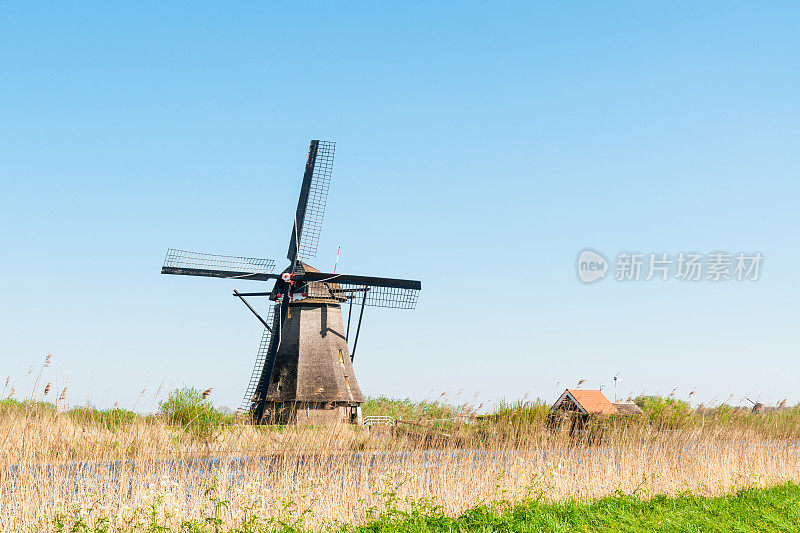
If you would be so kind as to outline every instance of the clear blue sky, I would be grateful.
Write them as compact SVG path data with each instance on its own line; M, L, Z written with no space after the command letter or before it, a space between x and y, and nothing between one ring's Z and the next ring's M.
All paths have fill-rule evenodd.
M330 269L342 245L341 271L422 279L423 290L417 311L367 310L355 370L367 394L420 398L447 391L488 402L525 395L553 400L566 385L600 386L621 370L620 394L697 390L697 401L751 398L798 401L798 210L800 158L800 7L791 2L649 3L377 3L307 3L293 7L260 3L39 4L21 3L0 6L0 362L22 392L33 381L27 369L52 351L55 361L43 379L69 383L71 402L132 406L145 385L149 388L137 407L149 409L158 385L214 386L217 405L238 405L261 337L259 326L230 292L257 289L254 283L159 275L167 247L274 258L282 268L309 138L337 141L335 169L316 266ZM761 280L751 283L578 283L574 259L585 246L604 252L759 251L765 256Z

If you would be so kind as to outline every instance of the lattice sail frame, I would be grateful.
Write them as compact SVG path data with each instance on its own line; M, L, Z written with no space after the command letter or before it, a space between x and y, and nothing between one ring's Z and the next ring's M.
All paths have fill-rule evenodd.
M186 268L207 270L231 271L258 274L273 274L275 266L275 261L271 259L266 259L237 256L225 256L221 255L186 251L175 249L168 249L163 267L170 268Z
M309 298L324 300L342 304L352 300L354 305L360 305L363 301L365 305L369 306L399 309L414 309L417 303L419 295L419 290L403 288L365 285L367 284L323 282L309 282L298 289Z
M304 260L316 257L330 185L335 151L335 142L319 140L314 168L297 252L300 259Z
M250 410L252 403L257 400L256 395L257 389L263 373L264 373L273 337L272 333L269 329L264 328L263 332L250 380L238 412L246 415ZM280 303L269 306L265 321L271 325L274 332L280 327L277 318L279 314L278 310Z

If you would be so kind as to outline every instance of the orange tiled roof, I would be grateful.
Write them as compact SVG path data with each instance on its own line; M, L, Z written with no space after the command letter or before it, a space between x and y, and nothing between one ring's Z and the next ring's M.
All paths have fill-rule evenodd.
M600 390L572 389L567 389L567 391L586 412L592 414L619 414L618 410L603 394Z

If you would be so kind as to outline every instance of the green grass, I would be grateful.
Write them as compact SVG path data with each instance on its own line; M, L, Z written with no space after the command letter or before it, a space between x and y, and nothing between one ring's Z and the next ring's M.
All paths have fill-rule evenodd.
M416 402L409 399L393 399L382 397L367 397L361 406L363 416L390 416L398 420L405 420L412 421L456 418L468 414L468 407L453 405L440 401L422 401Z
M499 511L491 506L480 506L468 511L458 518L448 518L432 507L429 514L387 514L369 525L349 531L382 533L397 532L451 532L462 531L501 532L505 531L526 532L648 532L654 531L717 532L800 531L800 485L789 483L766 489L748 489L726 496L715 498L687 495L675 497L657 496L648 500L623 495L608 497L586 504L572 502L554 503L528 502Z
M57 412L55 404L49 402L34 400L18 400L11 398L6 398L0 401L0 414L10 414L32 416L39 414L51 415Z
M96 425L111 430L118 430L125 429L136 420L138 415L132 411L123 409L116 408L105 410L100 410L89 406L70 409L67 413L75 423L85 426Z
M431 499L411 503L410 510L399 510L397 494L387 494L381 513L373 515L372 521L362 526L326 526L321 531L342 533L513 532L759 532L800 531L800 485L791 482L765 489L746 489L730 495L715 498L687 495L674 497L656 496L650 499L642 499L628 495L611 496L588 503L565 502L553 503L531 501L515 505L502 502L474 507L456 518L446 517ZM269 532L300 533L314 531L303 527L303 523L314 511L310 508L291 517L264 518L251 515L234 527L223 524L222 516L229 503L218 495L212 486L206 493L211 505L202 518L183 522L179 529L169 528L157 506L142 514L129 528L112 529L116 531L181 531L187 533L220 533ZM56 531L109 533L108 518L96 510L75 515L59 514L51 521ZM94 517L88 523L76 515Z
M507 420L515 423L529 425L536 424L545 425L549 411L550 404L540 399L533 401L529 401L519 400L514 402L500 401L498 406L492 413L479 417L479 419L488 421L497 420Z

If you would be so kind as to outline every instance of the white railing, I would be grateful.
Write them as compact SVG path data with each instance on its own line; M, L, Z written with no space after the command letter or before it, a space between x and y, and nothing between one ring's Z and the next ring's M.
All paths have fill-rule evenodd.
M375 426L380 425L391 426L395 426L396 422L394 418L389 416L367 416L363 418L363 426Z

